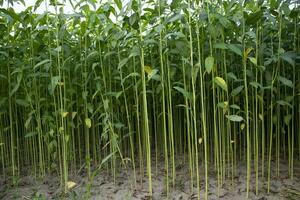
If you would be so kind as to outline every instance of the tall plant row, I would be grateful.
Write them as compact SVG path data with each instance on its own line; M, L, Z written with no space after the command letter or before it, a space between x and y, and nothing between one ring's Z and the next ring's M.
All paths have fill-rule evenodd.
M0 157L1 173L15 185L26 170L37 177L43 177L48 173L58 174L61 186L67 192L70 173L83 168L91 181L97 169L105 170L115 177L120 170L129 167L133 169L133 184L139 183L144 176L148 178L147 187L152 196L152 180L157 177L157 166L162 154L165 169L166 193L176 185L176 166L182 162L189 170L191 192L196 192L200 198L200 190L204 191L206 200L209 190L209 174L214 174L219 188L228 180L233 181L239 163L246 163L247 198L252 188L258 194L259 180L266 181L269 193L272 177L279 176L281 160L288 160L288 176L293 179L294 166L300 161L300 81L299 8L296 1L244 1L174 0L170 2L158 0L132 0L125 4L118 0L97 4L96 0L83 0L73 5L74 14L65 14L62 3L56 0L38 0L36 4L17 14L11 6L17 1L8 1L0 10ZM35 10L44 3L47 11L36 15ZM255 189L249 183L255 178ZM52 7L56 12L48 12Z

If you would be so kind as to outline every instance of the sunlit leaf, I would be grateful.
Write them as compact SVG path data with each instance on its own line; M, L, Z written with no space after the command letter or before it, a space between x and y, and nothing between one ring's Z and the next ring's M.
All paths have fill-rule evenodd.
M214 80L215 83L224 90L227 91L227 84L225 80L223 78L219 77L215 77Z
M62 112L61 115L64 119L68 114L68 112Z
M144 68L145 71L148 75L152 73L152 69L151 66L149 66L145 65Z
M86 118L85 121L86 126L89 128L91 128L91 119L90 118Z
M69 181L67 183L67 189L69 190L74 188L77 184L75 182Z
M257 59L253 57L249 57L249 59L256 67L257 65Z

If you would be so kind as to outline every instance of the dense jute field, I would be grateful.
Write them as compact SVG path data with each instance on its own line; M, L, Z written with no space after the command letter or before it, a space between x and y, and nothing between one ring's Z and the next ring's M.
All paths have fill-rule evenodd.
M130 0L126 1L116 0L101 1L97 0L37 0L34 6L27 7L25 11L17 12L14 5L27 3L23 0L0 1L0 96L0 199L252 199L300 199L300 71L299 0ZM72 6L73 13L64 12L66 3ZM43 5L46 11L40 13L35 11Z

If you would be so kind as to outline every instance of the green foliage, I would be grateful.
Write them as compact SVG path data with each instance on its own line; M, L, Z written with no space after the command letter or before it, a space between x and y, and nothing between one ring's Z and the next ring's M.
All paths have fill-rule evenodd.
M205 65L206 71L208 74L213 70L214 62L214 58L211 56L210 56L206 58L205 61Z
M295 155L300 155L299 114L300 110L299 25L299 5L288 0L254 1L178 1L143 1L139 0L125 1L117 0L100 2L95 0L69 1L77 13L65 14L63 7L65 1L50 0L49 9L57 12L34 13L47 1L37 0L33 6L18 14L11 6L26 1L9 1L7 6L0 0L0 91L0 164L3 168L1 173L12 177L14 185L18 174L26 169L32 169L29 173L42 177L48 172L59 175L62 187L68 190L69 171L85 170L90 182L94 169L106 168L115 179L120 167L133 167L135 182L146 166L149 185L149 194L151 194L152 165L157 165L161 153L164 157L167 199L169 194L169 177L175 187L177 158L181 154L188 154L185 160L189 172L192 192L195 182L199 192L202 179L200 164L204 163L206 199L208 194L208 173L216 174L218 187L222 186L230 178L234 179L238 163L247 161L247 193L250 189L250 169L255 173L256 191L258 195L258 179L266 180L267 176L264 171L268 160L268 185L270 185L271 163L279 163L282 158L289 160L289 177L293 177Z

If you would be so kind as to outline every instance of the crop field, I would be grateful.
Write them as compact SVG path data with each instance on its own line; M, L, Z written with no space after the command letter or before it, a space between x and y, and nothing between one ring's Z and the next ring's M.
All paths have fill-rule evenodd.
M300 199L300 17L299 0L47 0L36 0L32 6L26 6L29 1L19 0L0 0L0 199L101 199L105 200L114 199L223 199L227 200L252 199L265 200ZM18 11L15 5L23 5L26 9ZM65 12L66 4L73 12ZM37 12L43 6L44 12Z

